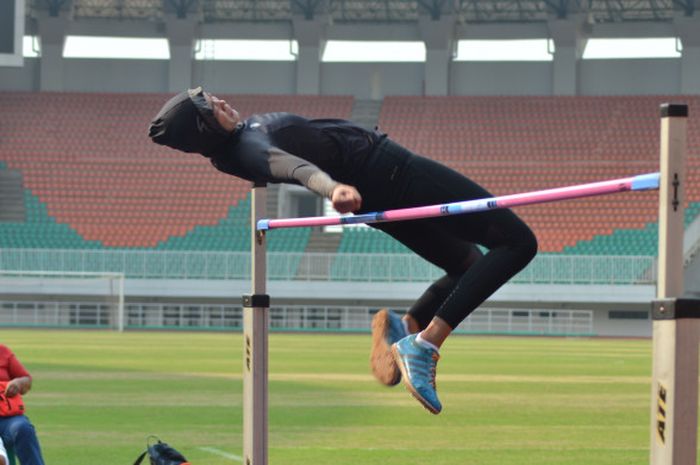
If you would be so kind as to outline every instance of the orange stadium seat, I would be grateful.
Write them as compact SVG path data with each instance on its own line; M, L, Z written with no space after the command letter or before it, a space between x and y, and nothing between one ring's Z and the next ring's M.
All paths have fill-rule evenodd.
M378 126L395 140L423 155L436 159L471 177L496 195L557 187L658 171L659 133L659 104L669 101L687 101L692 116L700 111L700 96L547 97L411 97L385 97ZM541 251L557 252L598 235L610 234L616 229L639 229L656 220L657 208L655 193L636 193L521 208L517 212L532 226L539 238ZM688 118L688 197L694 203L700 199L700 118Z
M227 216L229 208L245 198L250 188L249 183L216 171L199 155L178 153L150 142L146 133L149 122L169 96L164 94L105 94L0 92L0 107L13 110L0 112L0 158L8 167L22 170L25 186L45 204L48 212L59 223L67 223L85 240L100 241L104 246L123 247L154 247L171 237L183 236L197 225L214 225ZM225 95L244 117L254 113L288 111L311 117L350 117L354 98L339 96Z

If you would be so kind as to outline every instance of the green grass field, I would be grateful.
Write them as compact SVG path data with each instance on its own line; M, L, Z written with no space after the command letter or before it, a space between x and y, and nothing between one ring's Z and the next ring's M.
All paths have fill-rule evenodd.
M438 417L428 413L400 386L388 389L373 381L368 368L369 335L272 334L270 338L270 461L272 465L311 464L354 465L538 464L619 465L648 463L651 342L647 340L476 337L454 336L443 347L437 382L444 410ZM181 451L195 465L237 464L242 451L241 334L196 333L4 330L0 342L11 347L34 376L33 390L25 397L28 413L37 429L48 465L130 465L144 447L148 435L155 434Z

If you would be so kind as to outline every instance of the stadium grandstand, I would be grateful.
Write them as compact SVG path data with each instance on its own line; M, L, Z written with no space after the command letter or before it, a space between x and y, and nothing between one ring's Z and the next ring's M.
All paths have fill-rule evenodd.
M464 173L498 196L659 171L659 105L669 101L689 106L685 253L687 290L700 292L700 57L700 16L691 0L289 0L17 0L22 52L16 42L0 59L0 326L105 326L136 328L238 329L241 325L240 295L250 290L250 183L219 173L200 155L179 153L150 142L146 126L168 96L199 84L225 98L244 116L273 111L350 119L368 127L377 127L402 145ZM540 251L536 259L459 328L468 333L642 336L651 335L650 303L654 293L657 240L658 192L643 192L522 207L517 211L538 236ZM367 331L372 313L383 306L404 310L440 272L389 237L368 227L286 229L269 233L269 271L273 329ZM77 38L150 39L165 42L164 55L156 57L76 56L66 52L68 42ZM268 186L268 210L276 217L320 215L329 209L313 195L296 186ZM365 42L365 50L383 42L419 44L424 52L419 59L326 59L337 43ZM601 58L587 56L587 46L604 40L648 40L661 38L672 41L669 55ZM545 52L539 59L468 57L468 46L533 40ZM288 53L283 59L256 57L261 41L281 42ZM249 53L248 58L221 58L216 51L232 40ZM114 309L123 298L123 313Z

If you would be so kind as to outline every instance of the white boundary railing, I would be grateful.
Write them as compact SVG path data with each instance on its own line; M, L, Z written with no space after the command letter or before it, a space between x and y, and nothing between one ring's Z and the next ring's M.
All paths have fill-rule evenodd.
M68 249L0 249L0 270L39 271L94 273L122 273L129 279L250 279L250 252L200 252ZM268 252L267 257L268 278L272 280L388 282L429 282L441 277L442 271L413 254L349 254ZM525 284L652 284L656 282L655 256L627 256L541 254L510 282Z
M87 321L99 324L108 321L119 331L124 331L124 310L125 300L124 273L115 272L40 271L14 270L8 270L0 269L0 303L4 308L9 302L2 296L43 294L48 295L86 295L96 301L90 310L94 315L89 317ZM81 324L75 320L77 306L66 301L56 304L53 313L49 312L43 315L51 321L66 321Z
M593 334L593 310L574 310L523 308L484 308L478 309L457 328L458 333L552 335L576 336ZM198 303L134 303L126 304L124 326L128 329L240 330L243 326L243 307L230 304ZM34 300L0 302L0 326L9 327L113 328L115 315L107 302L85 300ZM270 307L270 330L289 331L369 332L373 314L379 309L365 306L317 305L279 305Z

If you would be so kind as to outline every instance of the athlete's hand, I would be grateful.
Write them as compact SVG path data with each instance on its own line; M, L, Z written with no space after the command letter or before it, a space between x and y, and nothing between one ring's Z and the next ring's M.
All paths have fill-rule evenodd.
M331 198L333 208L341 214L354 212L360 209L362 202L361 194L352 186L342 184L338 184L333 190Z

